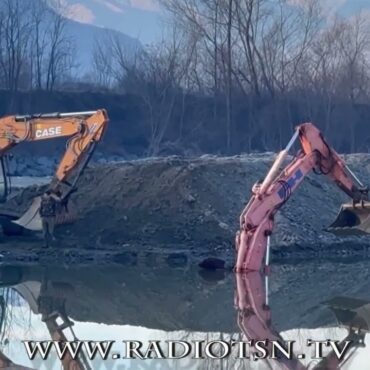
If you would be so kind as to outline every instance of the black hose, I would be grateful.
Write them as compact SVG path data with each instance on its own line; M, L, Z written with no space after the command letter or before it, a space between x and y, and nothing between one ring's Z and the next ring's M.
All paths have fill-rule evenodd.
M283 180L279 180L278 183L281 184L282 188L284 192L283 193L283 198L282 202L280 206L282 206L290 197L292 193L292 191L291 187L287 182Z

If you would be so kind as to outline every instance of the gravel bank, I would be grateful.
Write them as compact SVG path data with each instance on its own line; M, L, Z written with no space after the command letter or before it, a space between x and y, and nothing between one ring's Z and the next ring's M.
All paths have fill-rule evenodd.
M199 254L233 255L233 242L240 212L250 196L250 189L255 182L265 176L274 159L274 155L270 153L229 157L204 156L196 159L186 159L175 157L141 160L92 166L85 172L79 183L79 191L72 197L79 210L79 219L74 225L62 227L59 232L65 242L69 240L78 240L78 244L87 248L127 248L131 245L139 246L145 250L153 248L168 248L172 250L187 250ZM347 197L323 176L312 174L278 213L272 241L275 251L290 251L289 247L318 251L324 246L353 246L370 247L370 239L366 237L353 237L339 238L322 230L334 220L342 202L349 201ZM366 154L345 155L346 162L364 183L370 184L370 155ZM5 206L12 208L25 209L29 203L31 198L39 189L31 186Z

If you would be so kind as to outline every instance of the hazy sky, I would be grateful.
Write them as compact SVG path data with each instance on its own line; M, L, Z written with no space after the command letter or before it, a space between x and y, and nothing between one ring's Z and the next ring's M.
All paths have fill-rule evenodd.
M161 37L161 26L160 21L162 13L157 0L62 0L68 9L69 17L80 22L87 23L103 27L112 28L123 32L133 37L139 38L144 44L152 42ZM320 2L324 10L328 17L338 12L343 15L352 15L362 10L370 10L370 0L321 0ZM294 4L300 4L308 0L287 0Z
M92 24L103 27L112 28L124 32L130 36L139 38L145 44L156 40L161 34L160 22L161 10L156 0L63 0L68 10L68 16L73 19L85 23Z

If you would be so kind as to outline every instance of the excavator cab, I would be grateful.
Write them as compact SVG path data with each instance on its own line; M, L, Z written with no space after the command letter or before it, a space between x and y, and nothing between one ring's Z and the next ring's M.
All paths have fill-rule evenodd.
M7 158L5 156L1 156L0 159L0 203L4 203L7 199L7 198L11 191L10 182L10 180L8 174Z

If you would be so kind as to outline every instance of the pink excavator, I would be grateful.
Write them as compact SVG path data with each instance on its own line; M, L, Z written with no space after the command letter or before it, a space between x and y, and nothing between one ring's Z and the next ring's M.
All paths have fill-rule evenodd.
M334 349L328 353L320 360L310 360L307 365L302 362L303 356L291 354L291 359L281 356L264 360L270 369L281 370L340 370L354 358L358 350L365 347L365 337L369 331L369 303L354 299L338 297L327 304L329 309L331 309L337 319L339 325L347 330L347 334L338 344L338 348L343 348L343 345L348 342L347 350L342 358L338 358ZM268 340L269 343L267 347L268 353L272 353L271 347L273 341L278 342L284 347L285 340L274 327L272 323L268 295L268 277L263 275L256 271L252 271L248 273L236 274L235 307L237 311L237 322L243 336L243 340L253 341ZM253 356L253 346L251 349Z
M257 271L261 269L265 258L265 266L269 263L270 236L273 230L275 214L285 203L311 171L328 176L343 191L353 200L350 204L343 204L335 222L326 230L338 235L345 235L366 234L370 233L370 204L368 200L368 190L348 167L342 159L328 144L319 130L311 123L306 123L298 126L294 135L285 149L279 153L272 167L263 181L255 184L252 189L252 197L244 209L240 217L240 229L236 236L236 244L237 258L235 268L235 272L250 271ZM288 165L282 171L280 168L297 138L299 138L302 148Z

